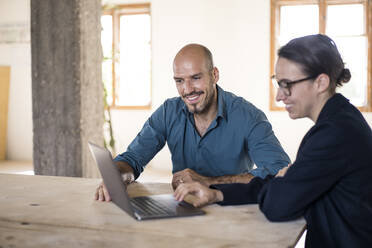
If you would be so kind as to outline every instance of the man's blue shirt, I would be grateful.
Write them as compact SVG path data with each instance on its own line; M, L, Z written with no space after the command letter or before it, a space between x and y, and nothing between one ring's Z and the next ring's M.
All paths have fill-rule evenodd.
M269 174L274 175L283 167L288 165L290 161L273 132L271 126L264 113L244 99L224 90L217 85L218 99L218 111L216 117L212 122L204 136L200 137L196 129L193 114L188 111L187 107L180 97L168 99L156 110L146 122L140 132L128 147L127 151L117 156L115 161L124 161L130 164L134 170L136 179L147 164L167 143L171 154L173 166L173 173L189 168L204 176L212 176L235 175L245 173L249 173L263 178ZM254 163L258 167L253 169Z

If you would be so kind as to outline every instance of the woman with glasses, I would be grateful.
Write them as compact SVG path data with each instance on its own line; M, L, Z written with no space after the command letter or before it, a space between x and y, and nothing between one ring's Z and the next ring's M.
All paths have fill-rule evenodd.
M198 206L216 202L223 205L258 203L261 210L270 221L288 221L304 216L307 222L306 247L372 247L372 130L359 111L342 95L335 92L336 87L341 86L350 80L351 76L349 70L345 66L334 42L329 37L319 34L293 39L279 50L274 79L278 88L276 100L284 103L291 119L307 117L315 123L302 140L296 159L293 164L281 170L275 177L269 176L264 179L255 178L248 184L235 184L213 185L209 188L197 183L183 184L178 187L175 192L176 199L181 200L189 193L194 194L197 198L194 205Z

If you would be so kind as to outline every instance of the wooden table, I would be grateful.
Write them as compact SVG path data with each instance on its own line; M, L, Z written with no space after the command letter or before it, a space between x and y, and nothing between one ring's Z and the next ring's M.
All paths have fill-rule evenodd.
M288 247L294 246L305 227L305 221L301 219L296 221L281 223L270 223L259 210L257 205L247 205L222 207L215 204L202 208L208 213L203 216L143 221L139 222L133 219L112 203L106 203L98 202L93 199L94 193L100 179L0 174L0 247L142 247L178 247ZM172 193L170 184L151 183L146 184L134 183L129 186L128 191L131 196Z

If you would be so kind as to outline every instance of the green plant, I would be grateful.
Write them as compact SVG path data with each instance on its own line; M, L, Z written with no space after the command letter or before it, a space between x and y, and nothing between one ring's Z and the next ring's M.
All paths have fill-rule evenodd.
M116 154L115 149L115 140L113 134L112 124L111 119L110 105L108 104L107 97L107 90L105 84L106 83L103 83L104 93L104 144L105 148L109 149L114 156Z

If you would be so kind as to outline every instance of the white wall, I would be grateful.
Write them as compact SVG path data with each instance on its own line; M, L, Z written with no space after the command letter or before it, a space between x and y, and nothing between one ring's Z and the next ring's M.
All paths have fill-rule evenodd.
M30 0L0 0L0 66L11 66L11 73L9 99L7 137L7 151L6 155L7 159L22 160L32 160L32 127L31 82L31 52L29 36L30 20Z
M213 53L216 65L220 71L220 86L245 98L264 111L271 122L275 133L292 160L294 159L301 140L305 133L313 125L310 120L303 119L294 121L289 118L287 112L269 112L269 84L268 79L269 75L270 21L270 1L244 0L232 0L228 1L220 0L151 0L152 15L153 83L153 111L128 111L118 110L113 112L113 123L119 151L123 151L141 128L143 123L152 112L168 97L176 96L177 92L172 79L172 60L177 51L184 45L191 42L196 42L206 45ZM171 168L170 154L166 146L154 159L152 164L160 169L167 169ZM133 3L141 1L111 1L118 3ZM372 126L372 115L367 113L366 117Z
M152 60L153 108L149 110L114 110L112 114L114 131L117 144L117 151L124 151L131 141L139 131L145 121L158 106L167 98L177 96L177 92L173 80L172 64L173 58L177 51L187 43L194 42L206 45L213 53L216 65L220 71L220 86L245 98L264 111L271 122L275 132L281 143L293 160L300 142L305 133L312 125L311 121L305 119L292 121L286 112L269 112L269 64L270 0L151 0L152 15ZM15 143L9 149L9 158L15 158L20 149L31 140L31 123L27 129L28 135L21 139L13 135L9 137L8 144ZM156 168L169 170L171 166L170 154L166 146L155 158L152 163ZM30 93L24 93L23 97L16 102L22 106L31 106L31 100ZM26 79L20 79L18 83L30 92L30 78ZM105 3L140 3L144 1L132 0L110 0ZM31 112L22 114L25 118L21 123L27 123L31 117ZM23 151L31 160L32 147L27 145L27 150ZM365 116L372 127L372 114L368 112ZM9 120L9 126L17 125L18 120ZM29 70L19 72L25 75L31 77ZM18 98L19 92L13 92L11 97ZM3 56L0 50L0 61ZM31 111L31 107L27 107L27 111ZM16 2L29 2L24 0Z

